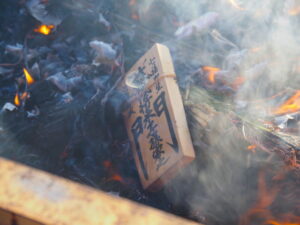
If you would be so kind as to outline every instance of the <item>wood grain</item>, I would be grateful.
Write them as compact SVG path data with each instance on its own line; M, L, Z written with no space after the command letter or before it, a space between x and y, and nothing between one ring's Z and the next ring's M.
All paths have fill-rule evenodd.
M167 225L196 224L196 223L182 219L148 207L140 205L124 199L111 196L102 192L44 172L1 158L0 159L0 182L1 186L0 191L0 225L11 225L10 221L13 214L16 224L21 225L35 225L39 224L52 225L119 225L137 224L142 225L158 225L162 224Z
M170 53L167 47L160 44L155 44L130 70L127 74L125 80L125 85L131 98L131 107L124 114L128 135L130 139L137 167L143 187L149 190L157 190L161 188L176 175L176 173L189 164L195 157L195 155L187 123L181 95L177 83L173 65Z

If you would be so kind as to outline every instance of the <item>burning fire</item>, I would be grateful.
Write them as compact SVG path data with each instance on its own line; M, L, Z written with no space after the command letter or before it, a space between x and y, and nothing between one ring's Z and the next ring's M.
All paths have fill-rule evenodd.
M23 71L28 85L30 85L35 82L35 81L28 71L24 68Z
M119 175L119 174L113 166L112 162L108 160L106 160L103 162L103 166L107 169L105 170L108 170L109 174L111 174L109 178L108 177L107 181L117 181L121 183L125 183L125 181L121 175Z
M300 110L300 90L299 90L291 97L279 107L271 112L276 115L280 115L290 113L296 112Z
M250 145L246 148L249 150L254 153L257 152L254 150L258 147L255 145Z
M254 149L258 146L254 145L249 145L247 148L249 150Z
M294 223L284 222L280 222L272 220L267 221L265 224L270 225L299 225L300 223Z
M270 209L271 205L272 205L283 186L276 182L270 185L267 184L268 177L267 179L266 171L263 169L259 172L258 179L258 190L257 199L253 206L241 217L239 225L257 224L268 225L300 225L300 217L291 213L277 214L273 213ZM281 177L285 176L286 172L285 170L282 174L277 175L277 177ZM251 223L256 219L263 223ZM273 177L273 182L277 178Z
M19 93L16 93L14 100L14 104L17 106L20 106L21 102L20 103Z
M21 100L24 100L30 96L27 94L29 93L25 92L21 95L20 99L21 97Z
M229 0L229 1L233 7L239 10L246 10L240 6L236 1L237 0Z
M111 181L111 180L120 182L121 183L125 182L124 181L122 177L118 174L114 174L114 175L110 177L107 181Z
M50 34L52 29L54 29L55 26L53 25L46 25L44 24L38 27L39 28L34 29L35 32L40 33L45 35L49 35Z
M215 73L219 71L220 71L220 69L215 67L203 66L205 67L202 67L203 70L207 72L208 72L208 79L210 82L210 83L214 84L215 82Z

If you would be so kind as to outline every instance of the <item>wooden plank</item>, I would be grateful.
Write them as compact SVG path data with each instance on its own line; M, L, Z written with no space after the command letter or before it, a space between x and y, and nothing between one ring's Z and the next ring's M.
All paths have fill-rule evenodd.
M0 225L11 225L12 219L13 219L12 214L6 211L0 209Z
M17 225L45 225L38 222L32 220L21 216L16 215L15 217L14 215L14 223L12 225L16 224Z
M125 121L134 154L135 160L143 187L149 190L156 190L162 188L164 184L174 177L176 173L192 161L195 157L195 155L187 123L184 109L180 92L176 81L176 77L170 53L166 46L159 44L155 44L130 70L126 75L124 83L131 98L131 107L124 114Z
M48 225L104 225L125 224L156 225L196 224L196 223L182 219L148 207L140 205L124 199L111 196L105 193L41 171L1 158L0 159L0 182L1 186L0 191L0 208L17 216L16 219L24 218L22 222L29 225L43 224ZM0 218L6 218L3 213L0 213ZM29 223L30 219L37 223Z

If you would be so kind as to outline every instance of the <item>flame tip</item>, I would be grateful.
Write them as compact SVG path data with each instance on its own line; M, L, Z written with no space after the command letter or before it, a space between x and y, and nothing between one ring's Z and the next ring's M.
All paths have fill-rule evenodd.
M208 72L208 75L207 79L209 80L211 84L214 84L215 82L215 73L219 71L220 71L220 69L216 67L204 66L203 65L202 69L207 72Z
M23 68L23 70L27 84L30 85L35 82L34 78L32 77L26 68Z
M20 102L19 93L17 92L14 99L14 103L16 106L20 106L21 103Z

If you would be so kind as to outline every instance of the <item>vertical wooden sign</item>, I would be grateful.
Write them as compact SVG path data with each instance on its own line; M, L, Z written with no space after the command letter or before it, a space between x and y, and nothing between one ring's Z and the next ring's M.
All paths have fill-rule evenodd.
M126 75L124 85L127 89L131 100L131 106L124 114L125 121L141 182L144 188L150 190L156 190L162 188L164 184L172 178L182 168L191 162L195 157L194 151L188 128L185 114L180 92L177 83L171 56L169 50L166 46L159 44L155 44L130 70Z

